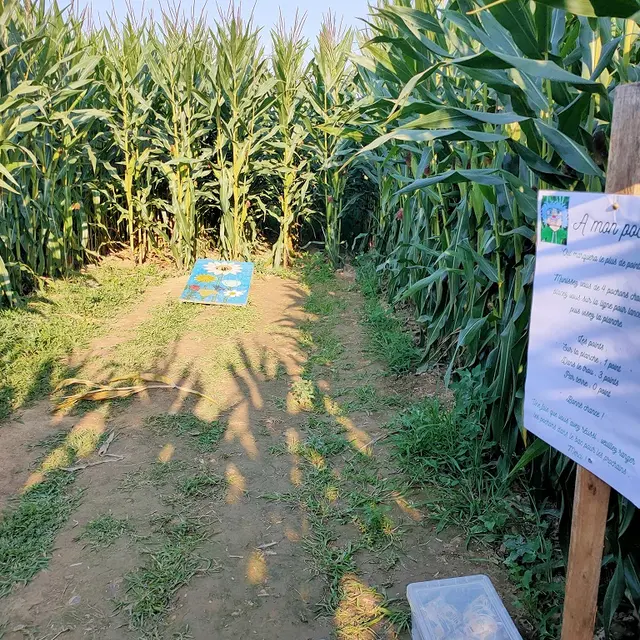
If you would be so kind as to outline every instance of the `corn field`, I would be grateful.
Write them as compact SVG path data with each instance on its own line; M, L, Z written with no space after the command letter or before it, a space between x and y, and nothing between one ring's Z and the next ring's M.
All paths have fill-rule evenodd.
M357 185L365 184L376 200L355 243L372 248L389 302L409 304L423 331L424 368L444 363L448 380L460 369L474 369L489 398L485 425L499 448L503 471L525 466L533 485L562 493L560 502L570 504L571 463L528 434L521 420L534 257L537 189L603 191L615 85L640 80L640 49L635 0L583 1L388 0L371 9L364 31L356 33L327 18L314 46L301 37L301 23L278 25L271 33L272 53L265 52L257 27L232 7L210 28L205 21L168 12L159 23L129 18L108 28L92 29L78 16L50 4L0 0L0 299L11 306L44 278L63 275L111 250L126 248L140 263L155 252L170 253L179 267L189 267L203 251L214 250L227 259L246 258L266 242L274 266L289 266L301 238L319 240L336 266L345 252L343 220L365 197ZM606 627L623 597L640 604L640 557L633 533L639 525L633 506L623 499L613 501L607 539L604 609Z
M130 17L101 29L90 29L82 17L43 2L25 5L13 0L0 3L0 191L0 298L10 305L45 278L65 274L112 249L125 248L140 262L156 251L169 252L179 267L191 266L199 250L215 249L226 258L247 258L258 242L270 241L275 266L289 265L300 230L306 222L331 240L336 261L340 249L338 212L331 215L330 232L322 233L324 214L316 204L332 199L340 204L347 177L340 173L335 153L341 142L338 132L318 134L319 127L338 121L353 92L355 67L349 60L354 34L339 28L329 16L316 45L312 73L305 56L311 46L301 35L302 22L276 27L271 34L274 55L266 56L257 27L232 6L210 28L203 19L187 18L176 9L155 22Z
M639 8L632 2L584 3L553 1L486 2L417 0L379 5L370 18L371 32L356 60L361 88L360 117L348 133L363 144L357 155L378 188L379 206L371 217L371 240L375 245L378 266L391 302L409 302L424 334L424 367L444 363L448 379L464 368L478 374L478 394L487 393L486 428L500 449L499 466L527 468L530 484L555 492L564 506L561 530L568 530L571 512L573 463L527 433L522 418L527 343L534 267L536 191L544 187L599 192L604 190L613 93L617 84L639 80L638 25L628 18ZM611 506L605 561L603 597L603 619L607 632L617 606L625 597L636 605L640 602L640 557L634 535L640 525L633 505L621 498Z

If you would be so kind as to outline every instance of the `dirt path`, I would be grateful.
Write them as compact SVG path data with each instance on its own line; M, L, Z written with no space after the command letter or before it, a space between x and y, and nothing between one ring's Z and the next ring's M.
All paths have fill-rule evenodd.
M77 501L55 539L51 560L27 585L17 585L0 603L0 638L12 639L161 638L298 640L330 638L409 638L404 590L409 582L472 573L490 573L500 589L506 585L492 563L473 562L460 537L438 535L394 466L383 427L409 399L438 391L438 381L422 376L391 380L368 350L360 319L362 300L350 280L319 277L309 292L295 281L260 276L253 283L249 307L241 310L204 307L193 310L170 306L183 281L170 280L148 293L135 312L119 319L110 335L81 356L92 379L104 379L137 364L210 396L213 402L183 393L154 390L132 401L89 407L86 414L52 418L45 401L27 410L0 431L0 464L7 472L0 489L4 501L33 480L46 447L33 447L39 440L63 431L95 442L115 430L109 453L123 458L77 472L64 496Z

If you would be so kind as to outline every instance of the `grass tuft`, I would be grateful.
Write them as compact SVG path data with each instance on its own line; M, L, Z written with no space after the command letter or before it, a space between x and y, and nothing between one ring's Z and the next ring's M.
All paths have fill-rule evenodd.
M127 519L118 519L109 514L105 514L87 523L83 532L78 538L78 540L84 540L94 551L100 548L108 547L114 544L116 540L125 534L131 532L132 528Z
M373 262L365 257L359 261L357 272L357 281L365 298L364 313L363 321L368 333L369 345L369 351L384 363L390 372L397 375L406 373L415 369L420 360L421 354L412 337L407 331L399 319L385 306L380 301L378 279Z
M147 561L145 565L125 575L125 598L118 603L118 608L127 612L129 616L130 627L137 630L151 631L158 626L169 612L173 600L178 590L189 583L197 574L211 569L211 562L204 559L196 553L196 547L207 537L199 521L179 517L163 524L162 535L164 540L160 548L146 549Z
M175 300L169 300L153 310L151 317L138 327L136 334L132 339L117 345L112 360L111 364L120 370L133 371L144 371L150 369L166 352L166 347L175 342L189 330L193 322L204 310L203 305L186 304Z
M171 460L167 462L156 461L149 466L142 466L138 470L127 473L120 484L120 489L126 492L130 492L147 486L160 487L166 484L179 473L185 470L187 465L184 460Z
M224 478L208 472L204 472L191 476L182 479L178 486L179 491L188 498L219 498L222 492L226 487L226 482Z
M174 434L181 436L189 436L199 451L203 453L209 453L215 451L226 429L226 424L221 421L205 421L190 413L179 413L175 414L160 414L149 418L146 423L154 432L161 435Z
M0 522L0 597L7 596L15 584L26 584L42 569L48 565L50 554L56 535L78 503L80 493L71 496L67 491L69 486L74 480L74 474L61 471L55 471L46 475L42 481L28 489L20 496L15 507L7 512Z

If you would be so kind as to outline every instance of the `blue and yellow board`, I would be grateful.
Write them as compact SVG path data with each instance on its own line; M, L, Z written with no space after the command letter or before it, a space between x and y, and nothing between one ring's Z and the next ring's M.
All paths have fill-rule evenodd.
M208 259L198 259L190 275L186 286L181 296L182 301L206 304L239 305L246 305L254 267L252 263L227 261Z

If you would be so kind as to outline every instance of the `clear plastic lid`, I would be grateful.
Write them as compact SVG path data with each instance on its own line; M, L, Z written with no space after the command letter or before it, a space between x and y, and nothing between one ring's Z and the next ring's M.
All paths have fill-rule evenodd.
M410 584L407 588L407 597L411 607L414 624L424 640L522 640L522 639L489 578L485 574Z

